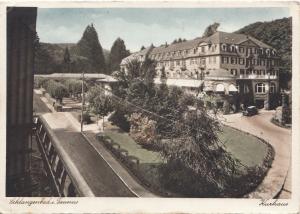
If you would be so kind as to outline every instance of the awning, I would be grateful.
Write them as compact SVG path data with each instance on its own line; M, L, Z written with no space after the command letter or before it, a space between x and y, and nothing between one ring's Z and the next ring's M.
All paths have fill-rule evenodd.
M205 86L203 90L207 92L209 91L213 91L213 87L211 86Z
M225 90L225 88L223 84L218 84L216 87L216 92L224 92Z
M237 92L238 91L236 87L234 87L236 86L232 84L228 86L230 87L228 88L229 92Z

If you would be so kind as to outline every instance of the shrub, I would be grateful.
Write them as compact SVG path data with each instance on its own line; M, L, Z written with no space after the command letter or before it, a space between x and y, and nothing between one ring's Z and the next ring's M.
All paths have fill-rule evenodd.
M130 125L131 123L130 130L130 134L135 141L139 144L146 146L153 146L157 139L156 132L156 121L150 119L146 116L144 116L140 113L134 113L129 117Z
M108 120L112 122L112 123L116 125L124 131L127 132L129 132L130 128L130 124L128 120L122 111L118 110L116 110L109 118Z
M88 112L84 112L83 115L83 123L85 124L89 124L93 121L91 121L91 117L89 113ZM81 114L79 114L78 117L78 121L81 122Z
M50 95L61 103L63 98L63 97L67 96L67 91L66 87L62 84L53 80L50 80L45 83L44 82L44 86L46 90Z
M198 175L192 170L184 166L178 161L169 161L167 164L163 165L159 168L160 174L160 182L164 188L168 190L185 196L186 197L219 197L221 192L217 185L215 183L211 183L205 178Z
M42 77L34 77L34 88L41 88L48 80L46 78Z
M225 114L229 114L230 108L230 107L229 103L226 99L223 104L223 113Z

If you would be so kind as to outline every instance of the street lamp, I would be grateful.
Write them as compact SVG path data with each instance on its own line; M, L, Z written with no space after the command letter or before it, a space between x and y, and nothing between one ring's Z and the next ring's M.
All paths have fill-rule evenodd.
M85 98L84 93L84 70L82 73L82 101L81 116L81 132L83 132L83 121L84 107L84 96Z

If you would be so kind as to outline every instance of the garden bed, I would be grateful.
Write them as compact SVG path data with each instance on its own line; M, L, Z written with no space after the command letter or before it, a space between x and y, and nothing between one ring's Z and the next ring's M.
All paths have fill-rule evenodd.
M134 175L146 186L154 192L163 196L176 197L184 197L184 195L177 194L165 189L160 182L160 175L159 171L161 166L165 164L158 152L145 149L134 141L127 133L121 132L106 131L103 137L105 146L116 156L118 160L125 164ZM224 125L223 132L218 135L223 143L224 142L228 152L241 161L242 165L250 168L252 170L245 170L248 169L244 167L243 178L239 180L239 190L244 192L239 197L253 190L262 180L271 164L274 156L274 152L272 148L269 144L259 138ZM249 182L248 192L245 188L248 184L242 182Z

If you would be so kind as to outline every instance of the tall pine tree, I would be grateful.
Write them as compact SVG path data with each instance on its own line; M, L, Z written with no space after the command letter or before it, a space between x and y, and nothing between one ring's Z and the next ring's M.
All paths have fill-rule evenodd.
M90 62L91 66L89 71L85 71L87 72L98 73L106 73L107 69L106 68L105 60L102 48L98 38L98 35L93 25L93 24L87 26L84 32L82 37L78 43L77 44L79 55L86 57Z
M111 72L116 71L118 71L120 68L120 64L123 58L128 57L130 53L126 48L124 41L120 38L117 38L113 44L111 48L110 54L109 57L109 64L110 70Z
M65 48L64 57L64 64L66 68L67 69L65 69L68 74L70 71L70 64L71 62L70 55L68 47Z

